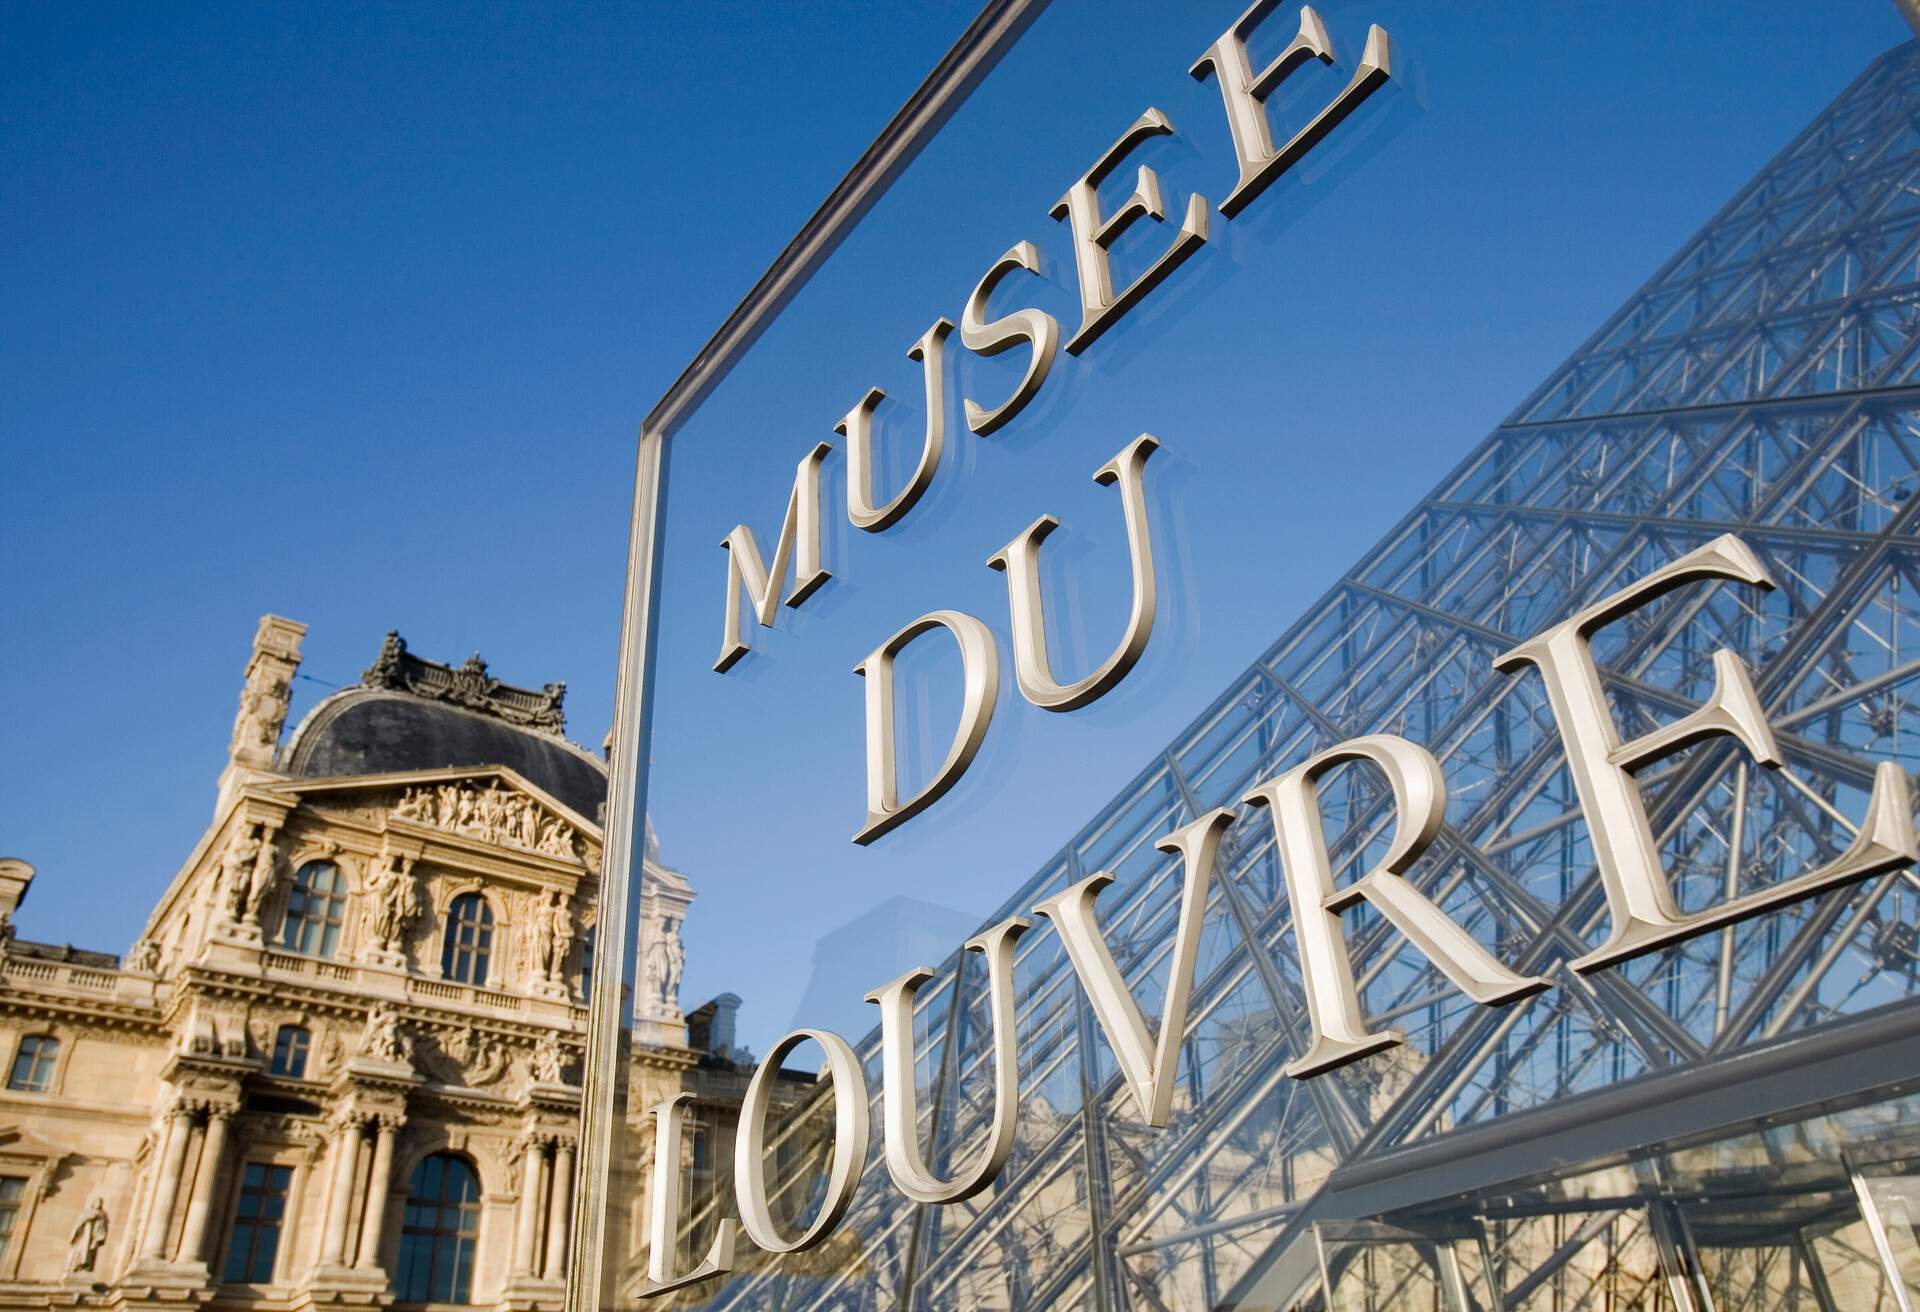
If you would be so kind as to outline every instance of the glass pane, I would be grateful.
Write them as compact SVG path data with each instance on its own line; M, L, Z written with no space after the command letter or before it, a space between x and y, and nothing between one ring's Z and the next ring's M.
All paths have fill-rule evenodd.
M621 970L620 1022L640 1056L588 1140L608 1174L602 1236L617 1306L648 1294L647 1242L686 1272L739 1220L734 1267L672 1297L702 1307L1286 1306L1319 1275L1325 1307L1870 1306L1873 1248L1841 1153L1884 1138L1862 1107L1906 1114L1884 1088L1812 1083L1816 1063L1894 1074L1904 1058L1859 1018L1920 1005L1910 830L1920 469L1920 332L1903 271L1918 248L1920 51L1885 10L1753 17L1729 24L1670 7L1623 26L1585 13L1424 5L1250 9L1059 1L1036 14L848 223L741 341L718 344L642 437L642 533L616 774L647 777L643 813L609 815L631 852L623 941L595 943ZM666 1146L681 1196L669 1233L646 1240L655 1106L683 1094L705 1139ZM749 1087L766 1090L760 1172L729 1172ZM781 1252L827 1204L835 1178L851 1179L827 1243ZM1713 48L1713 113L1673 52ZM1530 640L1587 616L1552 649L1582 663L1572 682ZM844 1156L856 1098L870 1123L858 1163Z

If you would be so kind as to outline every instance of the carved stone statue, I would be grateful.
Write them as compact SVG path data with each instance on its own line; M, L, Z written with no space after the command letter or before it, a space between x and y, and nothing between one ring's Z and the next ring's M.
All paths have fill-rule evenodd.
M568 963L575 937L573 919L565 895L557 889L552 895L555 909L552 981L564 987L567 979Z
M534 915L534 960L535 972L540 979L556 982L564 972L564 961L561 939L567 915L561 894L556 889L538 903ZM567 935L569 942L571 937L569 928Z
M245 914L254 876L254 872L261 850L261 843L252 826L246 826L235 834L222 855L215 890L215 905L217 913L224 919L237 921Z
M405 856L383 856L372 863L367 885L368 926L373 947L389 953L399 950L400 942L414 915L414 886L411 872L412 860Z
M661 985L660 998L664 1005L677 1010L679 1005L679 990L685 966L685 957L677 921L667 920L665 936L666 962Z
M360 1048L363 1056L386 1062L404 1063L409 1060L408 1043L399 1030L398 1018L392 1009L382 1004L376 1004L368 1017Z
M98 1253L108 1240L109 1220L102 1200L96 1197L80 1219L71 1236L67 1267L68 1273L90 1273L95 1271Z
M255 664L243 689L231 742L231 749L236 756L246 749L270 752L276 746L285 721L290 701L290 686L268 663Z
M509 1065L511 1055L501 1042L470 1024L448 1036L441 1036L438 1045L446 1060L434 1064L448 1083L473 1088L484 1086L499 1078Z
M684 952L679 939L677 920L667 919L661 923L660 931L647 946L643 982L643 999L648 1005L648 1014L677 1014L679 1009L679 988L684 968Z
M537 1082L552 1084L565 1083L564 1072L565 1057L556 1033L550 1030L544 1033L534 1049L531 1060L531 1073Z
M248 875L244 903L244 917L255 925L259 923L261 910L272 887L278 865L278 855L273 839L275 831L263 829L261 841L257 844L257 855Z
M156 975L160 971L162 951L160 943L147 939L142 939L135 944L128 954L127 963L132 970Z

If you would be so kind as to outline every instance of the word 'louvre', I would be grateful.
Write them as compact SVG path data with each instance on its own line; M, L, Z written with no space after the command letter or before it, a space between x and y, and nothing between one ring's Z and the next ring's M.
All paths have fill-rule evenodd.
M1679 909L1635 773L1705 740L1732 738L1762 769L1784 770L1784 761L1745 663L1724 647L1712 652L1713 689L1705 701L1680 718L1630 741L1621 740L1590 645L1597 631L1679 588L1720 579L1765 591L1775 586L1758 558L1742 540L1728 534L1707 543L1495 658L1498 670L1537 671L1546 687L1605 895L1609 931L1598 946L1568 964L1586 974L1920 860L1907 775L1896 762L1877 764L1865 813L1846 849L1812 870L1694 912ZM1406 1042L1404 1033L1368 1021L1345 935L1342 914L1364 903L1462 992L1484 1006L1508 1006L1552 987L1548 976L1513 971L1405 876L1441 834L1448 791L1438 762L1429 750L1395 734L1371 734L1339 743L1248 789L1242 803L1266 809L1290 904L1310 1038L1285 1073L1307 1079ZM707 1256L692 1270L676 1275L683 1094L656 1107L648 1296L730 1271L739 1229L768 1253L798 1252L824 1241L852 1205L869 1145L869 1094L861 1062L846 1039L826 1031L798 1030L782 1038L754 1072L741 1114L733 1184L742 1217L720 1221ZM1179 914L1156 1031L1129 989L1096 916L1097 895L1116 878L1106 871L1089 875L1031 908L1055 929L1143 1121L1158 1129L1168 1125L1214 865L1235 811L1223 807L1195 817L1156 844L1181 863ZM1020 1095L1013 985L1014 948L1034 922L1014 915L963 945L985 958L993 1039L994 1113L984 1143L945 1180L928 1169L917 1138L913 1009L916 992L935 972L917 968L866 995L881 1008L883 1153L895 1186L916 1202L957 1203L990 1186L1007 1162L1016 1134ZM764 1154L771 1089L784 1057L810 1039L824 1049L836 1116L824 1201L801 1234L783 1234L770 1216ZM1340 887L1322 823L1320 781L1345 764L1367 767L1384 777L1392 800L1385 852L1358 880Z

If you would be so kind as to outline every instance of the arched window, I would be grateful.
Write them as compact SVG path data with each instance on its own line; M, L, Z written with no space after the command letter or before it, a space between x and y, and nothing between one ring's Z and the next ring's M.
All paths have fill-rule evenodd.
M8 1086L9 1090L37 1093L49 1092L59 1051L59 1040L49 1035L31 1035L22 1039L10 1072Z
M270 1066L270 1073L295 1078L304 1078L311 1043L310 1031L306 1027L295 1025L283 1025L278 1029Z
M454 982L484 985L487 980L493 933L493 913L487 901L478 893L464 893L455 898L451 904L443 952L443 977Z
M403 1221L396 1291L400 1300L412 1302L464 1303L469 1302L480 1208L480 1187L472 1166L460 1156L440 1152L422 1160L413 1172Z
M289 895L280 945L290 951L310 956L331 957L335 954L346 911L347 885L336 866L329 862L316 861L305 864L296 872Z

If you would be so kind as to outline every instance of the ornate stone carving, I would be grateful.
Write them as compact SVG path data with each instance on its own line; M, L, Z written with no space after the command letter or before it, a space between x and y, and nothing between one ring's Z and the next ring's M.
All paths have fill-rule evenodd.
M490 674L486 663L477 653L457 668L415 656L397 631L389 631L374 664L362 674L363 686L407 693L427 699L444 701L499 718L511 723L559 736L565 732L564 683L547 683L538 692L506 684Z
M277 830L270 826L262 825L256 857L248 876L243 908L243 918L248 924L259 925L261 910L272 887L279 868L279 855L275 841Z
M403 939L415 916L416 884L413 874L413 857L384 852L370 864L364 901L369 959L404 965Z
M536 1045L531 1058L530 1067L532 1078L537 1082L551 1084L562 1084L571 1083L565 1077L566 1056L556 1032L550 1030L544 1033Z
M536 984L543 983L562 997L566 992L566 965L574 937L572 920L565 895L559 890L552 890L536 903L532 918L532 949L529 973Z
M670 919L662 922L660 931L647 946L646 972L642 982L646 1001L663 1012L678 1015L680 1011L680 976L686 971L687 953L680 945L680 921Z
M90 1273L95 1271L99 1252L107 1243L110 1225L102 1198L95 1197L71 1234L66 1270L70 1273Z
M247 670L230 742L230 758L235 762L263 768L270 767L288 711L292 680L299 665L301 640L307 628L303 624L270 615L261 618Z
M256 868L262 851L262 843L255 825L244 825L234 833L221 857L214 887L213 903L216 916L219 920L237 923L246 913Z
M510 1055L504 1043L470 1024L437 1038L438 1053L428 1058L428 1064L445 1083L476 1088L492 1083L506 1071L510 1062Z
M490 842L510 845L555 856L578 859L578 836L570 824L522 793L502 788L495 781L482 788L468 780L408 788L393 806L391 815Z
M641 920L638 951L639 981L634 1004L636 1018L650 1026L655 1042L684 1043L684 1020L678 996L685 965L680 929L695 894L684 876L662 862L657 838L649 826L640 903Z
M410 1060L409 1043L400 1030L397 1014L385 1004L376 1004L369 1014L360 1044L360 1055L378 1061L403 1064Z

